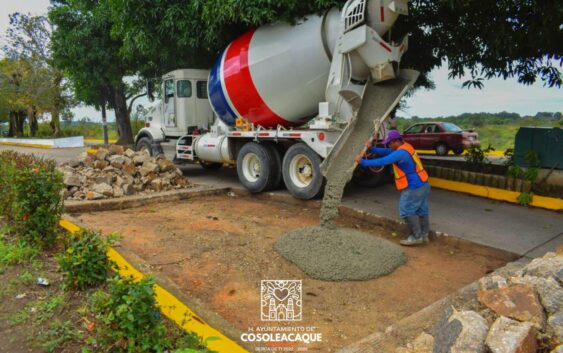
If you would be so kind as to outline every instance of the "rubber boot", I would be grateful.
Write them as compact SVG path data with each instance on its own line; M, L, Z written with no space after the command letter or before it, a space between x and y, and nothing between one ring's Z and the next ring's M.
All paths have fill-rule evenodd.
M407 238L400 241L400 244L406 246L412 246L422 244L424 243L423 239L421 236L421 230L419 217L416 215L412 215L414 216L409 216L405 218L408 227L410 232L410 234Z
M430 223L428 214L424 216L419 216L421 231L421 236L424 242L424 243L428 243L429 241Z

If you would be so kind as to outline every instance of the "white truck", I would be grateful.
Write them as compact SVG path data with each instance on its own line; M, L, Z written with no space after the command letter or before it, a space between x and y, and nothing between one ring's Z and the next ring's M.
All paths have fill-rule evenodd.
M361 105L364 89L368 82L375 83L397 77L400 60L408 45L407 37L398 43L383 40L399 15L407 15L407 0L349 0L341 10L331 9L324 14L306 17L294 25L280 23L264 26L248 32L231 43L222 53L211 70L179 69L164 75L162 79L162 99L147 114L144 128L140 130L135 139L137 149L146 149L152 154L166 152L166 156L178 162L200 163L203 168L216 169L225 164L236 164L238 178L245 188L255 193L273 189L284 183L289 192L296 198L311 199L323 192L324 179L320 167Z

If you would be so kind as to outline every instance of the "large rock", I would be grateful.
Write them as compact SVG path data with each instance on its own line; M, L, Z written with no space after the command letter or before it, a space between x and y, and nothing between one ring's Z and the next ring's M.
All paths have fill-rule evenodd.
M522 275L527 275L539 277L547 277L552 276L556 279L561 283L563 283L563 255L551 252L547 252L542 258L537 258L533 260L527 265L526 265L522 271Z
M146 162L150 162L151 160L150 155L149 157L148 153L144 153L141 151L133 156L133 163L136 165L142 165Z
M109 147L109 153L113 155L123 155L124 153L124 147L120 145L119 145L114 144Z
M100 148L96 151L95 156L96 160L100 161L104 161L108 155L109 153L110 152L106 149L104 148Z
M95 178L95 183L98 184L105 184L112 185L113 178L112 177L107 175L102 175L104 176L99 176Z
M520 321L527 321L533 323L535 327L541 330L545 327L545 315L537 295L533 288L529 286L523 286L519 285L514 287L493 289L479 292L479 301L499 315L505 316Z
M98 183L100 184L95 184L92 189L95 193L97 193L101 194L105 196L113 196L113 188L109 185L105 183Z
M131 176L133 176L136 174L136 170L137 171L134 163L126 161L121 168L123 172Z
M158 171L158 165L148 160L149 161L145 161L139 169L139 173L143 176L147 176L150 173L157 173Z
M130 150L129 148L125 150L124 155L130 158L133 158L135 154L135 153L131 148Z
M75 186L79 187L82 185L80 177L74 174L69 173L65 173L63 180L64 184L68 186Z
M161 172L167 172L175 169L176 168L173 162L169 160L165 159L159 159L157 162L158 165Z
M113 155L109 157L109 159L110 165L114 167L114 168L121 169L125 162L126 162L126 158L124 156L120 155Z
M486 353L485 341L488 330L488 326L486 320L480 315L473 311L459 311L452 308L446 310L442 318L435 327L434 332L434 340L433 353Z
M563 311L563 289L555 278L551 276L547 277L539 277L526 275L522 277L512 277L511 282L515 284L527 285L533 287L539 295L541 303L546 310L548 314L554 314Z
M492 325L486 339L486 344L492 353L535 353L537 348L536 337L535 339L536 331L533 325L528 322L519 322L503 316L500 316Z
M108 166L108 162L104 160L95 160L93 166L95 169L102 170Z
M123 184L122 187L124 195L132 195L135 193L135 189L133 185L129 183L125 183L127 184Z
M558 344L563 344L563 312L559 312L555 314L548 317L548 331L552 336L554 341Z

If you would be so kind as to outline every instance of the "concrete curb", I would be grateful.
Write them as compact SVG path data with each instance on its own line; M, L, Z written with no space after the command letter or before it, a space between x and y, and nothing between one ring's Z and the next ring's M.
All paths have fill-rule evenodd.
M65 202L65 211L68 213L76 213L93 212L115 210L151 205L159 203L183 200L206 196L218 195L229 191L229 188L216 188L196 185L195 187L186 189L175 190L146 195L136 195L119 198L99 200L89 201L69 201Z
M164 276L155 277L158 283L154 287L154 291L157 303L163 315L173 321L180 327L187 332L192 332L197 334L204 340L209 339L207 345L209 349L222 353L250 353L248 351L227 336L235 337L240 337L240 332L229 323L218 315L209 310L205 309L202 304L194 300L189 300L186 296L182 294L178 287ZM115 248L109 247L107 254L109 259L115 263L119 275L125 277L129 276L138 281L146 276L136 268L119 252ZM79 231L81 227L78 222L70 216L66 216L60 222L61 227L72 233ZM131 252L124 251L127 252L127 258L133 258L136 264L144 264L147 269L151 267ZM190 307L195 307L197 312L205 313L205 321L202 316L195 313ZM228 334L226 335L214 328L213 326L219 326ZM165 289L163 285L172 289L176 295ZM206 322L206 320L214 325L212 326ZM190 302L190 306L183 303ZM178 299L179 296L182 300Z
M485 186L454 181L438 178L430 177L429 181L432 187L459 192L481 197L518 204L519 192L512 191ZM563 199L554 198L534 195L530 206L535 207L542 208L554 211L563 211Z
M59 138L51 139L17 138L0 138L0 144L4 145L24 147L43 148L47 149L62 148L71 148L84 147L84 141L83 136L75 136L73 137Z

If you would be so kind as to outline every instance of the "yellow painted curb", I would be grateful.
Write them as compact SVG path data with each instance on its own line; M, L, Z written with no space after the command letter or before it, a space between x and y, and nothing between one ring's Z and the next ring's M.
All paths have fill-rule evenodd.
M15 146L22 147L31 147L35 148L52 149L53 147L48 145L34 144L23 143L9 142L0 142L1 145Z
M91 154L95 154L97 151L97 149L89 148L86 149L87 153Z
M505 190L491 187L472 184L431 177L430 182L431 186L437 188L460 192L491 199L509 202L518 204L518 200L519 192ZM563 199L534 195L530 206L559 211L563 210Z
M192 310L164 288L155 283L154 290L157 304L160 308L162 314L177 324L186 331L195 333L204 340L213 337L219 339L207 341L207 345L209 349L221 353L250 353L216 329L212 327L196 314ZM118 251L111 247L109 247L107 252L108 258L116 264L118 274L125 277L129 276L136 280L141 280L145 275L133 267ZM81 228L66 219L62 219L59 223L61 227L72 233L78 232Z
M93 143L104 143L104 140L102 139L93 139L87 138L89 139L84 139L84 142ZM108 143L114 143L118 140L116 139L108 139Z

